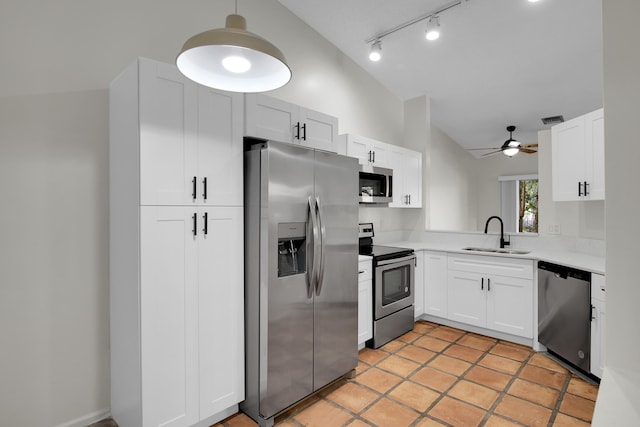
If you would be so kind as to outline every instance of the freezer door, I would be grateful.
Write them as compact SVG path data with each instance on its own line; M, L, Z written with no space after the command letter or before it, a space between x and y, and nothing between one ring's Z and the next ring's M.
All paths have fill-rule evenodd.
M315 180L315 194L321 227L322 247L320 259L318 286L315 290L314 333L314 389L318 389L355 368L357 361L358 235L358 164L356 159L318 151L316 155Z
M305 228L309 221L309 202L313 193L313 152L290 145L270 142L262 154L261 246L260 349L260 415L268 419L278 412L310 394L313 390L313 297L309 295L307 272L311 265L306 261L312 254L310 248L313 244L310 238L305 247L301 247L300 228ZM307 259L294 258L303 256Z

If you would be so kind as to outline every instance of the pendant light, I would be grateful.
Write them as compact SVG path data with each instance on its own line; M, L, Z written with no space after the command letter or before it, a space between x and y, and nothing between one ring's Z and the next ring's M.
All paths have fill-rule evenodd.
M440 35L440 31L439 29L440 25L438 16L431 16L427 23L427 27L425 35L427 40L432 41L438 39Z
M288 83L291 78L291 72L281 51L267 40L246 30L246 19L237 13L237 0L236 1L236 14L227 15L225 27L206 31L195 35L187 40L176 59L176 64L181 73L191 80L205 86L227 91L248 93L274 90Z

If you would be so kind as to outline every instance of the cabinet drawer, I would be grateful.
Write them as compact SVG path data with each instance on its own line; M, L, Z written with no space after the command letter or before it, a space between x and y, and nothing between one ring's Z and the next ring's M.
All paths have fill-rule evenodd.
M371 280L372 278L372 264L371 260L368 260L364 261L360 261L358 265L359 265L358 272L359 272L358 279L360 281Z
M592 299L595 299L599 301L606 302L606 291L605 276L598 274L592 273L591 286L591 295Z
M494 275L532 279L533 277L533 262L529 260L503 257L457 254L448 258L448 269L450 270L471 272L489 275Z

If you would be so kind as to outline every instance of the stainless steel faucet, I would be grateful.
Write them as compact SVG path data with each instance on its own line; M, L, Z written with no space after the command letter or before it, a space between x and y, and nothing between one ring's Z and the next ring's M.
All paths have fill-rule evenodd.
M484 232L485 234L488 232L488 228L489 222L493 219L498 219L500 223L500 248L503 248L510 245L510 241L505 241L504 238L504 227L503 220L498 216L492 216L487 219L485 226Z

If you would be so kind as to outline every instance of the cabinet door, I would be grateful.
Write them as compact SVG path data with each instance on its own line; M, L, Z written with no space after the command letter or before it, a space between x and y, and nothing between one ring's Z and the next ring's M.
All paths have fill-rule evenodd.
M245 94L245 135L248 136L284 142L292 142L294 139L294 126L298 121L298 108L286 102L261 94Z
M552 174L553 196L553 201L564 201L579 200L578 184L585 180L585 161L586 161L584 144L585 134L585 116L581 116L552 127Z
M337 118L311 110L300 108L299 113L299 122L302 127L299 131L298 139L294 139L294 143L299 143L304 146L316 149L333 152L337 152L338 126L338 122Z
M390 145L386 143L374 140L370 140L370 148L372 152L372 165L382 167L391 168L390 159L389 160Z
M405 191L405 173L406 171L404 165L405 156L399 147L392 147L387 154L387 159L389 168L393 169L393 182L392 180L393 201L389 203L389 207L406 207L408 202L407 194Z
M414 309L414 315L416 319L424 314L424 275L425 271L424 266L424 256L422 251L416 253L415 281Z
M404 181L404 191L409 197L409 203L406 207L415 208L422 208L422 153L409 150L406 154L404 165L405 172Z
M243 201L243 176L242 107L243 99L241 95L224 92L200 86L198 94L198 112L197 187L197 197L203 204L222 206L241 206Z
M359 289L358 304L358 344L362 346L365 342L373 337L373 318L372 313L373 309L372 304L372 265L371 260L359 262L359 276L358 285Z
M140 164L140 196L142 205L176 205L193 204L192 189L192 180L195 174L197 153L197 85L183 77L175 66L144 59L140 59L139 80Z
M371 148L370 139L363 137L351 135L347 135L347 155L358 159L360 165L367 165L371 163L372 155Z
M588 195L585 197L590 200L605 200L605 181L604 158L605 154L604 143L604 118L603 109L600 109L585 115L585 139L587 143L586 152L586 179L588 183Z
M244 396L244 321L243 315L244 305L243 260L243 212L241 207L216 207L214 208L200 208L198 222L198 300L199 368L200 420L213 415L243 400Z
M448 319L481 327L486 327L486 280L481 274L462 271L457 271L449 270L448 275L447 288L448 286L447 303Z
M424 251L424 310L426 314L440 317L447 318L447 254L438 252L430 252Z
M194 210L186 207L147 206L141 207L140 216L141 241L140 248L141 361L142 405L143 426L189 426L198 421L198 377L197 312L198 306L196 241L192 231Z
M489 276L485 279L487 295L487 328L527 338L533 338L533 291L532 280L519 278L498 276Z

